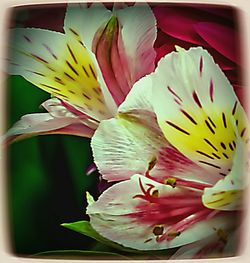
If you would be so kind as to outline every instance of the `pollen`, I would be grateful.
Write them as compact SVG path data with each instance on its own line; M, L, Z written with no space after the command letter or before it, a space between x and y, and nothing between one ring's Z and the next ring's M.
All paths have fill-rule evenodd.
M168 237L174 238L180 235L182 233L179 231L173 231L168 233Z
M148 171L152 170L156 164L157 160L157 159L154 155L148 165Z
M228 236L226 235L228 234L224 233L226 232L221 229L218 229L217 234L219 238L223 243L227 243Z
M159 225L155 226L153 230L153 234L156 236L158 236L162 235L164 231L164 227L162 225Z
M158 190L154 190L152 194L150 195L153 197L158 198L159 196L159 191Z
M177 179L175 178L168 178L165 180L165 184L168 185L173 186L171 187L175 188L177 183L176 184Z

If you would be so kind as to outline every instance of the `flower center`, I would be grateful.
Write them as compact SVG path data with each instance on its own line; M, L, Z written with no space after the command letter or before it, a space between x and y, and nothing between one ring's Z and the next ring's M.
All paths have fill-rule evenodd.
M152 227L152 233L155 237L157 242L161 242L165 240L169 241L179 236L184 231L188 229L197 223L215 215L214 211L205 207L202 203L201 198L202 192L199 188L203 188L198 183L192 182L179 181L180 185L178 185L176 178L168 178L165 186L173 189L170 194L162 194L160 190L151 184L143 184L139 177L139 185L141 190L141 194L135 195L133 198L143 199L136 208L136 212L130 214L127 216L134 218L144 224L150 224ZM182 185L188 184L192 185L194 189L192 190L182 186L181 192L179 187L182 183Z

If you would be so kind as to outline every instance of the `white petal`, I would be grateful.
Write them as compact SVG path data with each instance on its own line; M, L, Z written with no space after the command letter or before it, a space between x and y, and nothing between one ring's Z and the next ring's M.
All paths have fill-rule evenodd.
M218 242L224 242L219 240L219 236L216 232L212 235L202 240L197 241L193 243L185 245L178 249L170 258L171 260L190 259L204 259L222 257L236 256L237 250L236 252L237 246L238 246L237 241L234 237L231 230L228 230L231 226L228 221L225 221L226 224L223 227L223 232L228 233L227 237L227 241L225 245L224 243L224 248L219 247L218 250L216 248L212 249L212 252L209 248L206 252L206 247L212 246ZM205 249L203 252L201 250Z
M150 75L142 78L134 84L131 90L127 96L124 102L119 106L118 111L118 117L134 120L136 120L150 129L155 128L157 133L161 133L157 124L156 123L156 116L153 109L151 100L152 98L152 80Z
M162 134L157 132L157 125L155 129L152 123L152 129L149 129L143 125L135 121L128 119L120 118L118 119L114 119L106 120L101 122L92 139L91 144L95 162L103 177L105 179L109 181L114 181L128 179L132 175L136 173L144 174L147 170L150 162L157 156L159 148L165 146L166 142Z
M120 48L124 47L127 62L129 66L130 75L133 83L142 77L154 70L154 62L156 54L153 47L157 32L156 27L156 20L153 13L151 9L147 4L141 5L136 3L135 5L127 8L116 10L115 15L117 15L119 23L121 26L122 43L120 43Z
M94 37L98 30L105 26L105 25L109 20L112 14L112 12L104 7L104 5L100 3L94 3L89 7L84 3L80 4L69 4L67 10L64 23L64 29L67 34L72 34L72 30L78 33L86 46L90 50L92 50L92 42Z
M150 74L136 82L125 100L120 106L118 110L118 117L120 121L111 121L103 122L93 138L92 145L96 162L105 179L111 180L111 177L116 177L119 171L119 179L127 179L131 174L138 173L144 174L148 167L150 160L156 158L156 162L155 166L149 174L162 182L168 177L178 177L187 180L192 180L204 183L214 183L219 180L222 176L215 176L193 162L184 156L177 150L168 144L163 137L156 122L156 118L151 104L152 92L152 82ZM143 138L140 134L147 135L148 139ZM155 143L157 137L162 138ZM108 159L112 156L113 161ZM138 158L140 161L135 162ZM133 162L133 167L130 166Z
M126 247L129 247L141 250L155 250L171 248L183 245L202 239L211 235L218 229L222 228L228 224L234 223L234 219L223 216L218 216L195 224L188 229L182 232L181 235L169 241L165 240L161 242L157 242L155 233L154 235L155 220L153 216L151 218L152 221L148 222L144 221L138 217L138 214L143 212L150 211L151 207L150 203L143 202L138 198L134 198L142 191L138 182L139 179L144 185L148 186L152 185L154 188L151 190L157 190L159 195L174 195L175 193L179 193L184 189L175 189L162 184L159 184L141 175L135 175L129 180L118 183L108 189L99 197L98 201L88 206L87 213L90 217L90 222L93 228L100 234L105 237ZM164 211L158 211L158 213L164 213L168 214L169 210L165 209ZM137 218L135 218L133 214L137 214Z
M150 75L147 76L142 78L134 84L131 90L127 96L125 100L120 106L118 110L119 112L124 113L129 113L135 111L142 111L140 110L147 111L148 113L152 112L153 114L153 109L151 100L152 96L152 79Z
M103 80L94 57L92 53L88 51L82 42L63 34L41 29L16 29L11 31L10 69L9 73L21 75L30 82L42 89L63 100L68 102L90 116L98 120L104 119L112 116L114 114L107 109L106 98L102 91Z
M5 145L13 141L31 137L34 136L48 134L67 134L86 137L92 137L94 130L90 128L82 123L76 118L68 117L54 118L48 113L37 113L25 115L17 122L13 125L13 127L3 136L2 141Z
M70 105L56 98L52 98L42 103L41 106L47 110L50 114L52 116L55 118L67 118L69 117L75 119L71 121L73 122L78 122L83 124L89 127L90 129L95 130L98 126L98 122L90 118L86 115L80 111L79 111Z
M239 134L243 134L246 127L244 112L234 92L232 87L219 67L214 62L212 57L204 50L200 47L196 48L192 48L188 51L178 48L178 52L173 52L162 59L159 63L156 73L152 75L153 81L153 98L154 108L157 116L158 122L167 140L181 152L189 158L205 168L223 176L227 174L232 165L232 156L234 155L236 139L236 127L235 123L238 122L238 126ZM242 137L245 141L247 132Z
M103 78L102 74L95 56L92 52L93 44L93 40L96 35L102 31L111 17L112 13L110 10L106 9L102 3L94 3L89 7L84 3L77 4L69 4L67 10L64 23L64 29L66 34L70 37L82 42L86 46L89 51L89 54L95 66L97 73L99 83L107 106L112 115L115 115L117 108L115 103L109 91Z
M73 113L69 111L64 107L59 99L55 98L51 98L42 103L41 106L45 109L54 117L60 118L61 117L76 117Z
M246 155L245 150L241 141L242 140L238 140L235 154L233 162L232 170L225 178L220 180L211 188L205 188L204 193L202 197L203 204L207 207L212 209L225 210L225 211L230 210L237 210L242 208L242 204L243 192L245 183L246 175L246 167L247 169L246 160Z
M20 121L19 121L8 131L7 136L11 136L26 133L33 133L38 131L41 132L48 131L61 128L70 124L72 124L72 120L74 122L80 122L76 119L73 119L69 117L62 118L58 118L55 122L54 120L55 120L50 114L46 113L37 113L35 114L28 114L23 116Z

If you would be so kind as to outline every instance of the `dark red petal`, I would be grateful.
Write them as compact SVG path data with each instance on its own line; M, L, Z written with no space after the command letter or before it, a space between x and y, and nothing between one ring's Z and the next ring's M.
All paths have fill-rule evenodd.
M190 12L190 13L185 9L179 8L163 7L157 7L153 9L153 10L157 20L157 24L160 29L164 32L176 38L195 44L201 45L205 45L205 43L201 37L196 33L193 27L193 26L197 21L194 16L194 12Z
M236 31L229 27L215 23L209 22L200 22L195 25L195 28L198 34L212 47L220 53L229 59L238 64L240 64L240 57L239 52L237 46L238 37Z

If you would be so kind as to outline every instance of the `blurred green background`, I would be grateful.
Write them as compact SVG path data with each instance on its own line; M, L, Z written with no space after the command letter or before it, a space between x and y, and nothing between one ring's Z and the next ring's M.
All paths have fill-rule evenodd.
M92 156L90 146L90 140L80 137L60 135L44 135L13 143L8 149L8 183L9 211L10 231L12 242L13 252L19 254L33 254L39 252L48 250L69 249L86 249L91 248L93 241L86 237L66 229L60 226L61 223L78 221L79 220L86 220L85 211L86 204L85 191L87 190L95 195L96 191L97 174L87 176L84 171L92 162ZM8 110L7 123L9 127L23 115L29 113L43 111L38 107L43 101L49 98L49 94L39 89L28 82L20 76L11 76L8 80L7 91L8 89Z
M71 222L88 219L85 214L86 202L85 193L87 189L93 195L97 194L96 186L98 179L97 172L88 177L84 171L93 162L89 139L67 135L44 135L13 143L8 147L7 158L8 173L7 171L9 212L9 228L13 253L20 255L28 255L50 250L71 249L89 250L97 243L91 239L62 227L61 223ZM19 76L9 76L7 82L7 108L6 125L8 129L25 114L45 111L38 106L51 96ZM47 6L40 7L16 8L12 10L12 15L9 24L10 28L19 27L34 27L45 28L58 31L62 31L65 9L65 5Z

